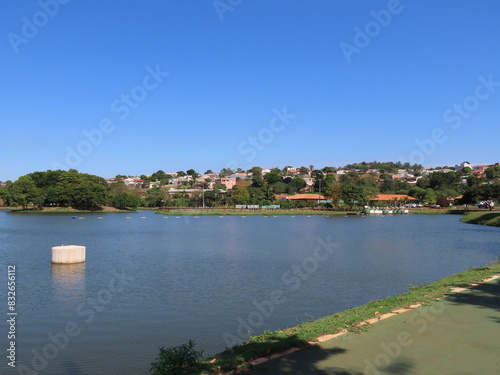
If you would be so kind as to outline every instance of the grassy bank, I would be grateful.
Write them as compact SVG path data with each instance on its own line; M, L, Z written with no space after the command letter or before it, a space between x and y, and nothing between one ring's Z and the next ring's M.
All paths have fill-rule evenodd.
M474 212L472 213L468 213L463 217L459 220L465 223L473 224L486 225L500 227L500 212Z
M25 213L34 214L42 214L65 213L72 214L91 213L117 213L132 212L136 212L136 210L122 210L111 207L104 207L100 210L80 210L69 207L46 207L41 210L37 209L11 209L11 213L21 214Z
M156 213L169 216L177 215L176 216L186 215L195 216L218 216L241 215L263 215L267 216L280 215L356 215L360 213L359 211L347 211L345 210L339 211L324 209L288 209L268 210L260 209L254 210L227 208L227 209L222 208L216 209L208 208L204 209L198 208L174 208L166 210L164 208ZM418 209L410 209L408 214L435 215L453 214L462 215L471 211L448 209L416 208Z
M156 213L168 216L179 216L183 215L196 216L231 216L229 215L242 216L258 215L265 216L292 215L354 215L358 212L344 211L311 210L252 210L230 209L181 209L161 210Z
M245 343L238 345L219 354L203 359L195 369L189 369L189 374L217 374L219 370L226 372L248 369L252 367L249 362L257 358L275 353L280 353L292 348L309 346L311 341L316 341L317 337L327 334L334 334L344 330L355 332L369 329L369 325L359 325L364 321L393 311L399 308L405 308L418 303L425 305L448 294L455 287L463 287L500 273L500 264L495 264L488 267L476 268L441 279L428 285L416 287L410 286L410 292L376 301L322 318L316 321L306 322L296 327L275 331L267 331L258 336L250 337Z

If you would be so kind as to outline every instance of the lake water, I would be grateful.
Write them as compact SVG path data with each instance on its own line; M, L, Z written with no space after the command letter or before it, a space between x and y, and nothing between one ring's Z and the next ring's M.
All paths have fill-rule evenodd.
M0 364L1 374L18 374L21 366L41 374L64 375L111 374L147 374L160 346L178 345L192 339L208 354L214 354L252 334L289 327L374 300L408 291L408 284L419 285L474 267L482 266L499 257L500 230L496 228L459 223L459 216L439 215L420 215L369 217L284 216L166 217L147 211L127 214L85 214L83 219L72 219L71 215L48 215L0 213L1 304L5 319L7 311L7 265L15 265L17 281L16 330L17 369L8 368L5 355ZM51 265L51 247L64 244L87 246L87 262L79 265ZM3 353L7 347L7 326L2 324L1 342Z

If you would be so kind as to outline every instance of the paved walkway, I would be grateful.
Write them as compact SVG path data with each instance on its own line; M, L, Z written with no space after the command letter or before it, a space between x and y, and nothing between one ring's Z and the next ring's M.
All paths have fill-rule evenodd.
M442 374L465 375L500 375L500 278L490 281L452 295L427 307L422 307L402 313L374 324L368 331L359 334L349 333L285 356L258 365L255 375L304 374L339 375L410 375L414 374L437 375Z

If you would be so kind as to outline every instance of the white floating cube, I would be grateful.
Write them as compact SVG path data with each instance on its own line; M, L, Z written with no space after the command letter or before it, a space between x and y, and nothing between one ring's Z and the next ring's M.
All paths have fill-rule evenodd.
M60 246L52 247L52 263L60 264L64 264L79 263L85 262L86 250L86 246L70 245Z

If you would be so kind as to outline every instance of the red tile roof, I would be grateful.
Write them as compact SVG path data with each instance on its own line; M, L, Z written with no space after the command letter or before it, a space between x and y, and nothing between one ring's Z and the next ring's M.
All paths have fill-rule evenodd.
M325 197L321 195L317 194L295 194L297 195L290 196L289 199L294 200L325 200Z
M419 199L402 194L379 194L375 197L370 199L372 201L384 201L403 200L417 200Z

